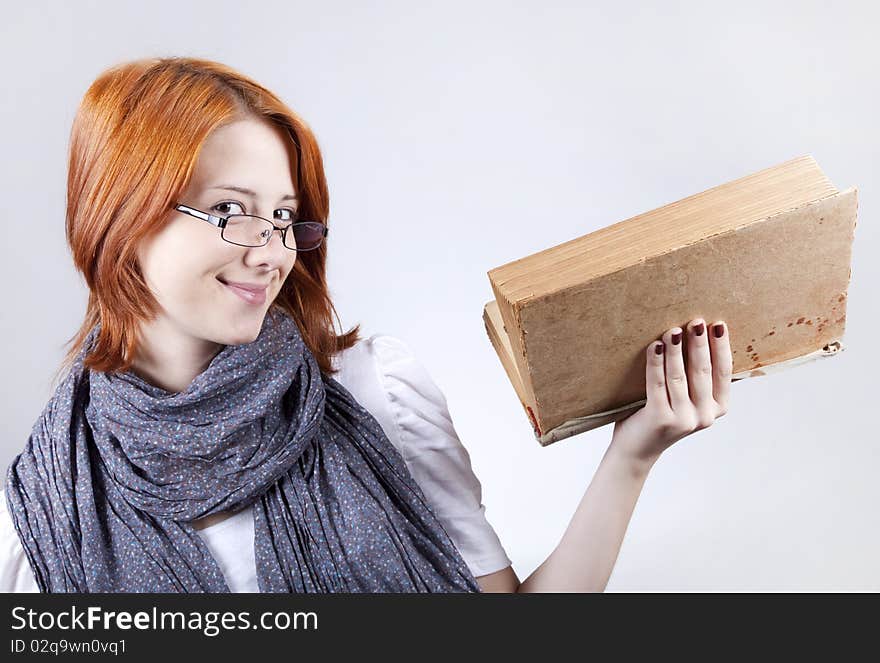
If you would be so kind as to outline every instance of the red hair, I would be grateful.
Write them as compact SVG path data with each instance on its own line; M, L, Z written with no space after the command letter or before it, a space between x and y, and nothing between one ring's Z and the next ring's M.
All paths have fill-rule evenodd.
M103 372L126 371L132 366L140 323L152 319L161 307L147 286L137 261L137 246L170 222L172 205L187 186L203 142L215 128L249 116L268 121L282 128L290 138L299 216L327 224L329 197L319 145L311 129L272 92L233 69L213 61L184 57L140 59L115 66L102 73L86 91L71 128L67 190L66 233L75 266L83 275L90 291L85 317L61 366L71 365L91 328L100 321L101 331L94 350L83 360L85 368ZM286 310L297 322L303 338L323 372L332 375L331 356L357 343L360 324L340 336L334 333L332 314L338 315L330 299L325 276L327 239L318 248L301 253L272 305Z

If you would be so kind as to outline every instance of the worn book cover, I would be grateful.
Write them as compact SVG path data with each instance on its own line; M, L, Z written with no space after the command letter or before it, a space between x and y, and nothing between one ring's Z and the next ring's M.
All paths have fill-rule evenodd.
M485 328L540 443L546 445L626 416L645 403L644 349L665 331L701 315L708 322L724 319L729 328L735 380L756 376L841 352L857 209L857 188L838 191L811 156L803 156L721 185L488 271L495 298L483 307Z

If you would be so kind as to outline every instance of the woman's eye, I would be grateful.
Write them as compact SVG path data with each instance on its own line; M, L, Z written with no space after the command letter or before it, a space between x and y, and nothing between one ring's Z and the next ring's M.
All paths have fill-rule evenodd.
M296 218L296 211L286 208L282 209L276 210L276 213L280 212L281 213L287 213L288 216L284 217L283 215L279 220L292 221Z
M240 214L244 213L244 208L240 204L235 202L228 201L219 203L212 208L222 214ZM225 207L241 208L241 211L234 211L234 209L222 209Z

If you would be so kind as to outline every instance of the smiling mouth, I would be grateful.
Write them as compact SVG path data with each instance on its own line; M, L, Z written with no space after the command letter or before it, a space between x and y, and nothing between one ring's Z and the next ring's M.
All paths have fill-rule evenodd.
M216 277L218 281L226 285L237 287L254 292L265 292L270 284L253 284L234 282L228 282L220 277Z
M237 296L245 302L254 305L260 305L265 304L268 287L256 291L240 287L227 283L218 277L217 280L224 285L226 289Z

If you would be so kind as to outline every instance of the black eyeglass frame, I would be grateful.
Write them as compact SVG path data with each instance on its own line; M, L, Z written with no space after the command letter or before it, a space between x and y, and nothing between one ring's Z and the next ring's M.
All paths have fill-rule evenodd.
M316 249L321 246L324 238L328 236L329 228L323 223L315 221L295 221L286 226L276 226L273 221L256 215L248 214L232 214L225 217L218 216L181 204L175 204L175 210L205 221L221 229L221 238L231 244L253 248L267 245L271 238L271 234L264 244L258 245L246 245L231 241L223 236L223 230L226 226L229 218L244 216L258 218L267 222L276 230L281 231L282 243L288 250L299 251L307 251ZM321 225L322 229L321 241L315 246L307 249L292 248L286 245L286 234L293 226L299 224Z

